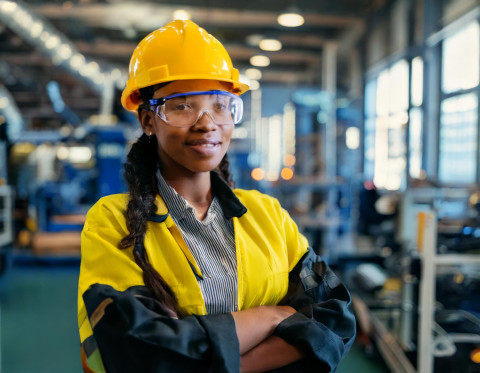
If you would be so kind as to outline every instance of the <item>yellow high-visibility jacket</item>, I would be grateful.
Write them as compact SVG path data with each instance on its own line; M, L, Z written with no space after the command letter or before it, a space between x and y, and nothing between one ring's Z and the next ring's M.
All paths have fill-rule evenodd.
M113 364L108 347L123 341L123 335L135 336L135 344L141 338L131 330L141 325L154 325L147 330L157 329L157 335L146 337L149 348L156 343L162 344L160 323L167 323L169 330L174 329L183 341L171 350L178 352L190 337L195 339L187 349L189 355L192 350L204 348L195 358L211 360L216 355L222 355L219 360L228 367L217 371L234 371L239 358L234 324L231 315L205 316L206 310L199 284L202 274L160 196L156 198L157 213L148 221L145 242L146 257L172 289L183 317L178 320L151 316L151 307L144 301L145 289L142 272L133 259L132 248L120 250L117 244L129 233L124 216L128 199L127 193L103 197L90 209L82 234L82 254L78 293L78 317L84 370L103 371ZM233 219L238 269L238 309L242 310L261 305L276 305L286 296L291 280L292 271L308 251L308 243L305 237L299 233L297 226L276 199L255 191L232 190L212 173L212 184L215 195L219 198L225 215ZM340 298L339 324L345 325L345 317L350 323L353 317L349 309L350 297L345 289ZM355 329L353 324L346 336L342 336L340 357L353 340ZM110 337L120 329L119 320L129 319L124 333L109 342L103 342L103 335ZM322 286L330 284L333 290L344 289L339 281L332 281L332 272L325 272L326 276ZM334 329L323 325L333 323L327 320L320 325L311 315L302 316L306 319L296 321L304 324L314 322L322 330ZM323 339L333 339L328 333L312 344L312 350L319 349ZM198 342L197 328L204 332L207 341ZM146 306L149 310L138 314L138 309ZM165 343L172 346L172 338L170 334ZM226 351L228 343L237 352ZM314 351L314 355L326 355L320 351ZM150 371L169 371L171 365L164 370L160 369ZM187 332L181 332L188 323ZM118 354L124 356L117 345ZM128 352L134 347L125 347ZM301 287L304 294L305 282ZM293 327L286 324L286 330ZM106 326L110 319L115 320ZM122 363L126 371L130 370ZM330 309L325 314L334 312Z

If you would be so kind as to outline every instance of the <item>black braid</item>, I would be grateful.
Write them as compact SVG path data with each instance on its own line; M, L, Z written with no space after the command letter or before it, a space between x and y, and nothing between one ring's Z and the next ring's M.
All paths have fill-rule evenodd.
M149 141L148 137L144 133L133 145L127 157L127 161L125 165L125 178L127 182L129 190L129 200L125 214L127 223L127 227L130 233L121 240L119 248L123 249L134 246L133 254L135 261L143 271L143 279L145 284L162 304L165 308L166 315L174 316L178 315L177 303L173 293L167 284L160 275L151 265L145 255L144 240L146 232L148 219L150 215L156 212L155 198L157 193L155 178L155 174L158 164L157 141Z
M220 173L222 177L227 183L231 188L234 188L235 184L233 180L232 175L230 168L230 162L229 164L228 154L226 153L223 158L218 167L217 168Z

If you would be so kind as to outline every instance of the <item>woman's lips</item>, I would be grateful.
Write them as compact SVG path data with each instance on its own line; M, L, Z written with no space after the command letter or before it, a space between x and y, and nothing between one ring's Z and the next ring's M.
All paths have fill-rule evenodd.
M221 143L219 141L207 140L193 140L195 141L188 142L187 145L189 148L200 154L205 155L212 155L216 153L220 148Z

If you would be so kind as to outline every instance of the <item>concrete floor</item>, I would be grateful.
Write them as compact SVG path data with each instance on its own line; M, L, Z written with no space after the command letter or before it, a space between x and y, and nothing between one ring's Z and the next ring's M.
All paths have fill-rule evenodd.
M78 265L43 265L14 266L0 280L0 314L1 360L0 371L4 373L82 373L79 355L79 341L76 317L76 297L78 273ZM367 357L359 347L355 346L342 362L337 373L388 373L388 370L378 357Z

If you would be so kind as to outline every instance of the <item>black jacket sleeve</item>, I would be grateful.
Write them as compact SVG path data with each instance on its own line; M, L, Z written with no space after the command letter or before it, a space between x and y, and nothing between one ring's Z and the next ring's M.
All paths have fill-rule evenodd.
M348 291L322 258L309 249L309 250L290 273L290 285L289 292L282 303L290 306L297 310L295 314L281 322L274 333L288 343L299 347L307 353L307 358L297 364L302 364L301 372L308 372L312 371L321 372L333 372L341 360L350 349L355 337L355 318L351 308L351 299Z
M142 286L136 286L121 292L107 285L94 284L84 293L83 297L96 342L107 372L140 372L144 373L155 372L239 372L240 361L238 340L233 317L229 314L198 316L189 316L179 319L168 317L159 302L152 298L148 289Z

